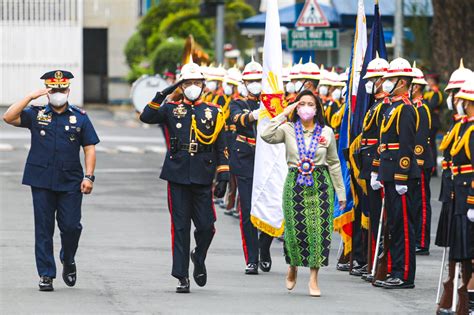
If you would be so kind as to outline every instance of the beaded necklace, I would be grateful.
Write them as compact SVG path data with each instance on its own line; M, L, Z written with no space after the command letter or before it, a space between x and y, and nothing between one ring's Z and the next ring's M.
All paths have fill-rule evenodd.
M299 118L294 125L299 157L299 161L297 165L298 171L297 183L300 185L309 186L313 186L314 182L312 175L312 173L315 169L314 158L319 142L320 136L322 129L320 125L316 124L311 140L309 147L307 149L304 139L304 133L302 124Z

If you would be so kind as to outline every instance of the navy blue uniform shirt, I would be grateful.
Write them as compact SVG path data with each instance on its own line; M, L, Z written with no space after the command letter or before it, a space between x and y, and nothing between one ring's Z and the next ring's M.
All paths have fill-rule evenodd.
M49 189L55 191L78 191L84 176L82 166L80 162L80 147L98 144L99 139L89 118L82 109L69 105L63 113L59 114L53 111L49 104L45 106L30 106L24 109L21 114L21 127L30 129L31 135L31 146L24 171L23 184L35 187Z

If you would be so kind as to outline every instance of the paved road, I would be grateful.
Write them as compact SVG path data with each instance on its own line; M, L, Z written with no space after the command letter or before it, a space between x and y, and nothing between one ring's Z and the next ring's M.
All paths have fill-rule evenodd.
M158 179L159 171L163 158L163 141L159 128L145 128L135 121L131 112L89 111L103 142L99 146L96 183L94 193L84 198L83 213L84 228L77 257L78 279L76 287L68 288L59 278L55 283L55 293L37 292L37 278L34 260L34 237L32 203L29 187L20 185L21 175L27 152L28 131L0 124L0 314L74 314L168 314L172 313L215 314L411 314L433 314L441 250L433 246L431 257L418 257L416 290L391 291L375 288L356 278L335 270L335 258L340 238L336 234L333 239L330 266L320 271L322 298L309 298L307 290L308 270L300 269L298 286L291 293L286 290L284 281L287 267L282 256L282 244L277 241L271 246L274 263L272 272L255 276L243 275L244 264L238 221L218 211L217 233L209 253L207 262L209 277L207 287L199 288L192 282L192 294L180 295L173 293L176 282L170 275L171 258L170 245L170 221L166 203L166 183ZM434 210L433 227L437 223L440 207L438 201L432 200ZM433 199L437 196L440 181L433 179ZM59 233L55 234L55 252L58 257L59 245Z

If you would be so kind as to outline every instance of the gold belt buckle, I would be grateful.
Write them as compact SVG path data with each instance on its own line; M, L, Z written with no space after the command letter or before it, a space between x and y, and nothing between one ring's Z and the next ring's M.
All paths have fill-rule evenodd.
M189 144L189 147L188 152L191 153L197 153L198 151L198 143L194 142L193 142Z

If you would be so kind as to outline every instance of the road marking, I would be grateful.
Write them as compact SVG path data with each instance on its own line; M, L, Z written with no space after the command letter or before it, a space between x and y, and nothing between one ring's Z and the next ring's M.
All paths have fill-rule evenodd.
M14 149L14 148L11 144L5 143L0 143L0 151L4 152L7 151L13 151Z
M145 152L158 153L165 153L167 152L167 148L163 145L164 146L149 146L145 147Z
M145 153L145 150L137 148L137 147L125 145L121 145L123 146L117 146L117 150L120 152L125 153L131 153L140 154Z

